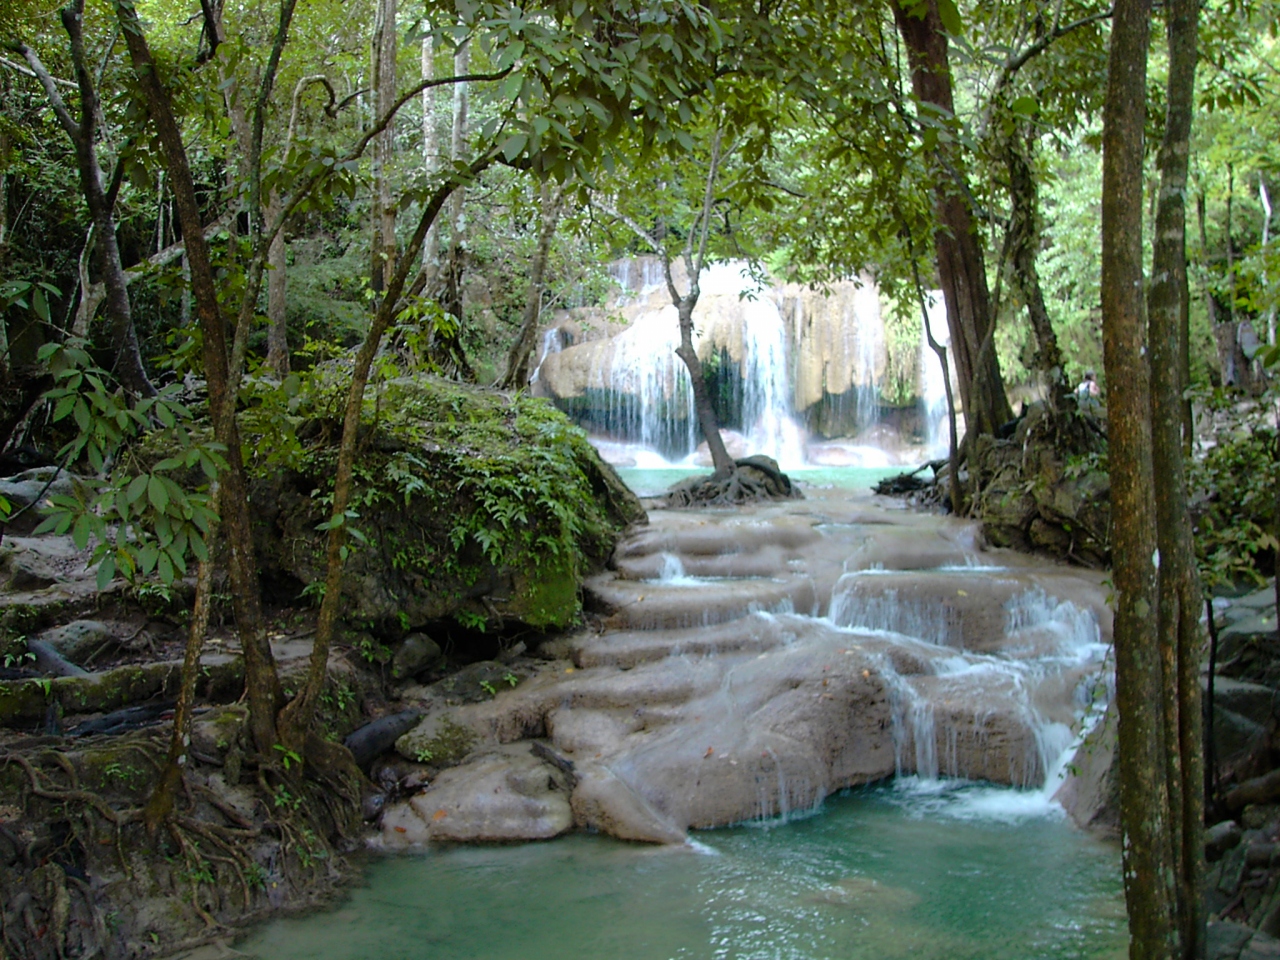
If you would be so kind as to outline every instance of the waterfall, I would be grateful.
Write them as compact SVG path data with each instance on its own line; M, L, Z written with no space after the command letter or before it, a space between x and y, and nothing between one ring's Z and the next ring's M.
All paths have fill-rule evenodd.
M940 459L949 455L950 445L948 422L949 415L946 397L946 376L952 376L954 365L949 349L950 343L945 302L941 291L930 291L926 296L929 325L935 341L947 349L948 370L945 376L938 358L930 346L922 317L919 361L921 402L924 426L923 434L926 456L931 459Z
M530 384L536 383L543 363L547 356L560 352L564 347L564 332L558 327L553 327L548 329L543 333L536 365L529 379Z
M858 283L852 301L852 324L846 318L845 331L856 336L856 349L857 365L854 372L855 416L857 427L861 433L879 422L880 395L881 387L877 373L877 365L885 350L883 320L881 315L878 289L870 283Z

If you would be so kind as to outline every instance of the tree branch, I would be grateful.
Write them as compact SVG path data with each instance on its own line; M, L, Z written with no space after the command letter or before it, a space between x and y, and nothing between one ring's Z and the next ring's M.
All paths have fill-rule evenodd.
M0 65L13 70L25 76L38 79L38 74L28 67L22 64L4 57L0 56ZM78 86L74 82L60 78L54 77L50 77L51 81L58 85L74 89ZM21 51L16 44L14 47L15 51L21 53Z
M32 75L38 79L45 91L57 119L72 140L79 141L81 137L80 125L73 118L57 88L57 82L44 67L36 53L24 43L18 42L13 49L27 60Z

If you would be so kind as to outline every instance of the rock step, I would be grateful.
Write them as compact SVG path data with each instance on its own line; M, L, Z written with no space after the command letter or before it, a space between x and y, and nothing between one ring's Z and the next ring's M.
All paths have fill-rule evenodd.
M608 614L607 627L618 630L655 630L706 627L733 621L757 612L801 612L816 615L820 612L816 588L810 579L715 581L693 587L679 587L655 583L615 580L609 577L597 577L583 584L587 607Z
M786 518L772 521L740 520L717 522L710 520L687 526L648 528L622 541L615 550L615 557L619 562L624 559L671 552L683 556L720 556L747 553L771 547L795 551L819 541L822 536L810 520L799 518Z
M769 545L748 553L714 554L678 554L664 551L617 559L615 563L619 579L642 581L661 581L672 558L677 559L686 576L708 578L756 578L779 576L804 563L800 553L775 545Z
M691 630L687 629L619 632L582 642L572 650L572 659L578 668L610 666L626 669L672 656L704 656L733 653L758 653L786 642L790 637L776 619L760 615L749 615L744 617L703 629Z

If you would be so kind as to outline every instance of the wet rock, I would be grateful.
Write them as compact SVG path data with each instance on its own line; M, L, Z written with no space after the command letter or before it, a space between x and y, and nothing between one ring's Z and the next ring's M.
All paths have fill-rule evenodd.
M443 655L438 644L424 633L410 633L400 644L393 655L391 669L392 677L398 680L414 677L439 663Z
M428 789L407 802L390 805L383 815L381 840L386 847L395 848L435 841L506 841L548 839L570 830L574 824L564 772L532 756L527 746L519 745L475 758L465 765L443 772Z
M1061 804L1074 823L1082 828L1110 837L1120 837L1118 768L1117 763L1117 715L1114 707L1108 707L1104 717L1087 737L1070 764L1068 776L1053 798Z
M1241 816L1241 823L1246 830L1262 830L1280 820L1280 804L1252 804L1244 807Z
M1242 951L1254 936L1254 931L1247 926L1229 921L1210 921L1207 926L1206 935L1206 960L1240 960Z
M1206 831L1205 840L1205 855L1208 862L1213 863L1221 860L1225 853L1232 849L1240 843L1242 835L1241 827L1235 821L1229 820L1214 825Z
M44 518L38 511L37 500L54 495L75 496L77 478L55 467L45 466L30 469L0 481L0 495L9 501L14 514L22 513L9 521L7 531L17 535L24 535L34 530Z
M579 779L571 797L571 806L576 826L625 840L662 844L681 843L687 839L685 833L660 814L642 797L605 767L599 764L585 763L577 767Z
M432 689L443 697L449 703L472 703L493 698L499 691L515 687L521 681L522 669L499 661L480 661L468 665L433 685Z
M71 662L83 665L95 653L107 644L115 640L115 631L104 623L94 620L76 620L64 625L47 630L40 635L40 640Z

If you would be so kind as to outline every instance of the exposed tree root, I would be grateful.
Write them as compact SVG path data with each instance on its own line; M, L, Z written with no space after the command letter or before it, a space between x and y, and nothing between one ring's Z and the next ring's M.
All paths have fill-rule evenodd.
M801 494L773 459L763 456L752 456L735 461L735 469L726 476L699 477L684 481L671 488L665 496L667 507L730 506L763 501L802 498Z

